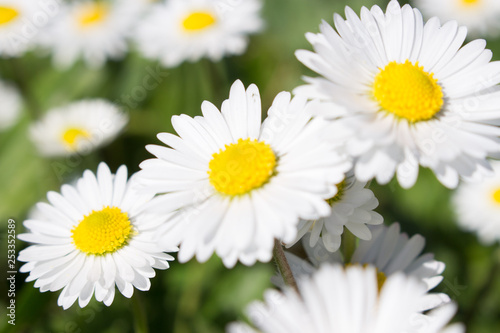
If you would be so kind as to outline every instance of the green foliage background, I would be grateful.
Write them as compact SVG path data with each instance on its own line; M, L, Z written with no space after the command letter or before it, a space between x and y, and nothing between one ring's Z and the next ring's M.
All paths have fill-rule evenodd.
M174 69L161 69L156 63L142 59L133 49L123 61L110 62L102 70L90 70L80 63L65 72L52 68L49 58L30 53L21 59L0 59L0 77L15 82L27 100L22 120L13 128L0 134L0 231L2 238L2 253L6 253L5 239L8 217L17 220L17 233L23 232L22 222L31 207L38 201L44 200L47 190L58 191L61 185L80 176L86 167L94 171L101 160L107 162L113 170L125 163L131 172L137 171L139 163L150 156L143 147L148 143L159 143L155 136L158 132L172 132L170 117L177 114L199 115L201 102L207 99L219 106L228 95L230 84L239 77L246 86L255 82L261 91L264 111L268 108L277 92L292 89L302 83L301 76L310 72L295 59L294 51L300 48L311 49L303 34L308 31L317 32L321 18L331 23L333 12L342 13L346 3L358 12L361 6L386 5L387 1L359 0L266 0L263 13L267 29L252 38L247 52L241 56L227 58L215 64L205 59L197 63L186 63ZM16 308L16 326L7 325L5 313L7 298L5 291L0 296L0 332L97 332L114 333L133 332L135 324L132 313L136 307L146 314L150 332L222 332L228 322L244 317L243 308L252 300L262 298L263 290L271 286L269 279L275 270L272 263L247 267L240 265L231 270L225 269L220 260L215 257L203 265L193 261L186 264L173 262L169 270L157 272L149 292L135 291L133 299L125 299L118 291L111 308L93 301L83 310L76 305L65 311L56 304L58 293L41 293L30 283L24 283L27 274L17 273ZM402 190L395 181L386 186L371 185L381 204L378 210L389 224L399 220L403 230L410 234L421 233L427 240L426 252L434 252L437 259L446 263L443 282L435 289L446 293L460 305L456 320L465 322L472 333L500 332L500 290L498 246L485 247L479 244L475 236L461 231L456 227L455 218L449 204L450 191L444 188L428 170L422 170L416 186L409 190ZM110 145L90 155L70 158L48 159L40 157L27 136L27 129L31 121L50 108L87 97L103 97L120 104L129 114L131 119L126 132ZM162 78L157 87L140 98L132 98L149 72L158 70ZM500 59L500 40L488 40L488 48L493 50L495 59ZM1 259L0 271L7 272L6 259ZM27 245L18 240L17 251ZM2 288L8 284L2 279Z

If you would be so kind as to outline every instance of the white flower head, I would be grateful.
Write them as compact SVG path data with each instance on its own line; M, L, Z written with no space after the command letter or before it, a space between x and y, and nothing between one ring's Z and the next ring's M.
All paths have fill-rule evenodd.
M209 0L170 0L165 3L151 6L150 12L138 28L134 38L140 51L147 58L158 59L165 67L173 67L185 61L196 61L204 57L208 58L214 61L220 60L225 54L238 55L244 52L248 43L248 35L260 31L263 24L259 13L262 5L260 0L241 0L231 1Z
M354 252L349 263L345 263L343 257L339 252L331 253L320 241L314 246L309 245L311 235L307 234L303 239L303 245L309 261L300 258L286 251L286 255L293 273L298 278L304 275L310 275L324 263L355 265L369 265L376 268L379 278L383 280L390 276L401 272L417 279L426 285L428 291L436 287L443 280L442 273L445 268L445 263L435 260L432 253L422 254L425 244L425 240L422 236L417 234L409 238L407 234L401 232L399 223L394 223L389 227L383 225L371 226L370 228L373 236L371 240L361 240ZM425 293L419 303L419 309L424 310L432 309L450 301L449 297L442 293ZM278 285L283 286L281 277L273 277L273 282Z
M117 106L105 100L99 99L89 99L75 102L68 105L50 110L46 113L42 119L32 125L30 129L30 135L32 140L42 155L49 156L63 156L75 154L85 154L107 144L111 141L118 135L128 122L128 116L121 112Z
M46 18L45 14L38 1L28 0L0 0L0 57L17 57L22 55L33 47L36 43L39 30L44 26Z
M460 184L453 196L453 202L458 222L461 227L466 230L476 232L481 242L486 245L490 245L496 242L500 241L500 161L492 161L492 165L495 172L494 177L476 183Z
M261 102L258 88L251 84L247 90L239 80L232 85L229 99L223 102L221 112L211 103L206 101L202 104L203 117L176 116L172 117L172 124L179 136L167 133L159 133L158 138L171 148L153 145L147 146L147 150L157 157L141 163L139 175L145 190L159 195L151 202L151 208L172 215L161 231L167 243L173 238L180 244L179 261L184 262L195 256L202 262L208 259L214 252L221 257L227 267L232 267L239 259L243 264L252 265L256 260L265 261L271 260L274 238L290 243L296 236L299 218L309 219L330 214L330 206L325 201L337 192L335 185L342 181L351 164L344 155L338 153L333 145L322 140L320 133L325 129L326 123L323 119L313 119L310 110L311 103L300 97L292 98L290 93L284 92L278 94L268 112L268 117L261 124Z
M460 24L467 27L469 33L475 36L497 36L500 32L500 2L496 0L442 0L438 1L428 0L412 0L416 7L420 8L425 16L431 17L436 16L446 21L455 20Z
M36 280L35 285L41 292L62 290L57 303L66 310L78 299L79 307L85 307L94 294L97 301L103 302L108 306L112 303L115 293L115 284L124 296L131 298L134 288L144 291L150 288L150 279L156 275L153 268L167 269L173 257L165 253L177 251L177 246L165 244L161 246L155 244L156 228L164 221L164 217L151 214L143 209L152 196L135 191L135 176L127 181L127 169L122 165L114 176L105 163L100 163L97 172L97 176L87 169L74 186L62 185L61 194L51 191L46 195L50 203L38 203L35 219L26 220L23 225L30 231L17 237L22 240L33 244L19 253L18 260L27 263L20 268L20 272L30 272L27 281Z
M54 22L48 27L42 36L40 43L52 52L54 65L61 68L71 67L81 57L88 67L99 68L109 59L120 59L125 55L128 49L127 39L131 30L142 11L141 10L144 5L134 0L109 0L91 1L85 0L66 5L61 4L60 14L54 18Z
M319 241L323 242L324 247L330 252L334 252L338 250L341 244L341 237L344 231L344 227L360 239L367 240L371 240L371 232L367 225L377 225L383 223L383 217L379 214L373 211L378 205L378 201L371 190L366 187L366 182L357 181L355 177L350 175L337 185L338 191L333 197L326 201L333 207L329 216L312 220L300 220L298 228L298 237L291 245L303 237L305 233L310 231L309 244L312 248Z
M22 98L18 90L9 84L5 82L0 80L0 131L4 130L10 127L17 121L19 117L21 112L22 102Z
M388 277L381 285L374 267L351 266L345 269L338 265L324 265L311 276L298 281L301 298L293 289L285 289L284 294L274 290L265 291L264 302L255 302L248 307L247 312L251 323L263 333L300 333L304 332L327 333L350 333L354 332L367 333L438 333L451 332L443 330L457 309L453 304L431 311L428 315L423 315L416 304L425 291L425 286L415 279L400 273ZM241 322L229 326L227 331L231 333L257 332ZM453 332L463 332L463 329L458 329Z
M337 105L329 111L322 110L321 115L332 119L353 132L346 145L347 152L355 158L355 175L361 182L376 178L380 184L387 184L396 173L400 185L408 189L415 183L420 165L431 169L443 185L452 188L456 187L460 178L470 182L492 173L486 157L500 151L500 128L496 126L500 120L500 91L496 85L500 82L500 62L490 62L493 53L485 48L485 40L475 40L462 47L467 31L453 20L443 25L434 17L424 24L420 11L407 5L402 7L394 0L389 3L385 14L377 5L369 9L362 7L360 19L351 8L346 7L346 21L338 14L334 15L335 29L325 22L320 25L321 33L305 35L316 52L300 50L295 53L300 61L323 77L305 79L309 84L296 88L295 93L332 102Z

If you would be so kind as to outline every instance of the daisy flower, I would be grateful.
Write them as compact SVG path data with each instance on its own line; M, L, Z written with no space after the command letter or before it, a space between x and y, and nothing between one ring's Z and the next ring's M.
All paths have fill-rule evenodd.
M339 154L333 146L321 139L319 134L325 129L325 120L311 119L310 104L303 98L291 98L290 93L284 92L278 94L269 110L267 119L261 125L261 103L258 88L251 84L246 91L239 79L232 85L228 101L223 102L221 112L212 104L206 101L201 105L203 117L173 116L172 123L179 136L162 132L157 137L170 148L154 145L145 148L157 158L141 162L139 175L145 191L160 195L151 201L151 209L164 213L171 213L169 220L159 232L163 234L162 239L168 243L180 243L179 262L185 262L194 256L201 262L206 261L214 252L221 257L226 267L233 267L238 259L244 264L251 265L257 260L264 261L271 260L274 238L288 242L296 238L298 218L309 219L330 214L330 207L325 200L333 196L337 190L335 185L341 182L351 165L344 155Z
M71 103L68 105L50 110L44 116L41 120L31 126L30 131L30 135L32 140L39 150L42 155L49 156L63 156L75 154L85 154L97 148L105 145L114 139L124 127L128 121L128 117L119 110L117 106L105 100L97 99L90 99Z
M481 36L490 35L494 36L499 34L500 28L500 3L495 0L442 0L438 1L428 0L413 0L415 5L422 10L423 14L429 17L436 16L445 20L456 20L459 24L464 25L468 28L469 33Z
M425 238L418 234L409 238L406 233L401 233L399 223L393 223L390 227L379 225L370 228L373 236L371 240L361 240L354 252L349 263L345 263L340 252L332 253L320 242L312 247L310 241L311 235L306 235L303 240L304 249L311 263L286 251L286 255L295 276L310 275L323 263L341 263L349 265L370 265L376 268L380 280L384 280L391 275L401 272L417 279L426 285L428 291L436 287L443 280L442 273L445 268L445 263L435 260L432 253L422 254L425 244ZM420 301L419 305L421 310L428 310L450 301L447 295L440 293L426 293ZM278 285L282 285L281 279L272 278Z
M490 245L497 241L500 241L500 161L492 161L492 165L496 175L492 178L480 182L467 184L460 184L453 196L452 201L455 209L458 223L463 229L476 232L481 242L486 245Z
M298 228L298 237L291 245L303 237L306 232L310 231L309 244L312 248L321 239L325 248L330 252L334 252L339 249L341 242L341 236L344 231L344 226L357 237L364 240L371 240L371 233L367 225L375 225L383 223L383 217L379 214L373 211L378 205L378 201L375 197L372 191L366 188L366 182L357 181L356 178L351 175L337 185L338 191L333 197L326 201L332 206L331 214L326 217L313 220L300 220Z
M302 298L293 289L285 289L284 294L272 289L264 293L264 302L255 302L248 307L247 312L251 323L264 333L290 333L309 332L326 333L333 332L340 333L365 332L376 333L393 333L412 332L431 333L444 332L443 328L450 320L456 309L454 304L433 311L428 315L420 315L415 303L425 291L425 287L416 279L400 274L392 275L382 282L378 279L376 270L372 267L351 266L345 269L340 266L323 265L313 276L299 280L299 288ZM228 333L257 332L245 324L237 323L228 327ZM463 327L454 326L454 332L464 332Z
M163 222L165 218L150 214L143 210L145 203L152 199L150 195L139 193L134 189L135 177L127 181L127 169L122 165L114 176L104 162L98 166L97 176L87 169L74 186L62 185L61 194L50 191L47 195L49 203L37 203L37 219L25 220L24 225L30 232L17 236L21 240L35 244L19 252L18 260L26 263L20 268L20 272L30 272L27 281L36 280L34 286L42 292L62 290L57 304L67 310L78 298L79 306L83 308L88 304L94 293L96 300L109 306L113 301L115 293L115 284L124 296L130 298L135 288L144 291L150 288L150 279L156 275L153 268L167 269L173 257L163 252L175 252L178 248L165 244L161 246L155 244L156 227Z
M0 0L0 57L16 57L21 55L32 48L35 44L37 34L40 27L38 25L37 14L43 13L37 1L27 0Z
M108 59L121 59L128 50L127 38L141 11L143 5L134 0L101 0L99 1L78 1L68 5L61 4L60 14L54 19L54 23L47 28L39 43L52 51L54 65L63 68L71 66L81 57L88 67L100 68Z
M490 62L493 53L485 48L485 40L475 40L462 47L466 34L466 28L458 26L455 20L442 25L436 17L424 24L419 11L407 5L402 7L394 0L389 3L386 14L377 6L361 9L361 19L347 6L345 20L338 14L334 15L335 29L325 22L320 25L321 34L306 34L315 51L298 50L296 55L300 61L324 77L316 78L305 78L308 84L297 88L295 93L312 98L319 98L337 104L328 111L323 110L320 115L332 119L353 131L346 144L347 152L355 158L355 175L361 182L376 178L380 184L387 184L395 174L402 187L409 188L415 183L420 165L431 169L442 184L450 188L456 187L460 178L469 181L474 181L492 173L486 157L500 151L500 129L497 125L500 120L500 92L495 87L500 81L500 62Z
M12 86L3 81L0 80L0 99L1 103L0 108L0 131L4 130L12 126L16 122L20 115L22 103L22 99L20 93Z
M165 67L174 67L186 60L193 62L205 57L218 62L225 54L238 55L244 52L248 43L248 35L260 31L263 25L259 13L262 5L260 0L231 1L225 2L214 0L171 0L151 6L149 13L137 30L134 38L140 51L145 57L159 60Z

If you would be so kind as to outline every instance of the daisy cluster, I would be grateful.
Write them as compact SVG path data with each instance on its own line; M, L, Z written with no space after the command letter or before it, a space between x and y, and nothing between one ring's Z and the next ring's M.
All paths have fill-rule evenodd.
M131 298L135 290L148 291L157 269L167 269L174 256L182 264L194 258L203 263L216 254L227 268L276 260L280 274L272 279L278 288L266 291L263 302L252 302L247 311L249 321L229 324L228 332L313 332L464 333L463 324L449 324L457 309L447 294L432 291L442 281L445 264L424 251L425 239L420 235L408 236L397 222L387 226L375 210L380 203L369 187L371 180L383 185L393 180L405 189L415 186L421 166L430 169L445 187L456 190L455 199L457 218L465 229L477 231L483 243L499 241L498 214L500 210L500 165L490 160L500 155L500 62L495 62L483 39L465 43L468 29L451 20L443 23L435 16L425 22L419 10L392 0L385 11L378 6L361 8L359 16L348 6L344 16L333 14L334 26L323 20L317 33L305 34L313 50L297 50L296 57L316 75L304 77L304 85L277 94L268 108L263 108L258 86L235 80L220 106L204 100L200 116L177 115L170 120L175 133L158 133L159 143L145 146L151 155L130 178L124 164L114 173L105 162L100 162L95 173L86 169L81 178L47 194L47 201L37 203L19 239L33 244L20 252L21 269L41 292L61 290L57 304L66 309L76 303L85 308L92 298L109 306L114 300L116 287L123 296ZM109 1L60 3L54 20L36 36L37 46L50 51L57 66L69 66L81 58L93 68L124 55L132 41L144 57L157 60L166 67L206 57L216 62L226 55L244 53L248 35L262 30L261 1L170 0L156 3L134 0ZM31 125L28 133L42 155L49 157L86 154L107 144L124 130L130 117L116 104L100 98L78 100L52 109ZM11 37L24 19L38 10L28 1L0 0L0 40ZM10 110L20 109L21 99L9 85L0 83L0 92ZM13 58L30 49L28 44L14 48L0 42L0 55ZM303 249L303 257L283 250L283 246ZM4 122L15 118L13 110Z
M203 57L218 61L225 55L236 55L244 52L248 43L248 35L260 31L263 25L259 12L261 8L261 0L230 1L214 0L167 0L163 1L131 0L80 0L76 1L48 0L39 1L23 0L0 0L0 57L18 57L31 50L52 54L54 65L60 68L68 68L80 59L88 66L94 68L102 67L108 59L121 59L131 49L135 49L146 57L160 61L165 67L175 66L186 60L195 61Z
M137 52L145 58L159 62L163 67L174 67L185 61L195 62L205 57L218 62L223 56L243 54L248 44L248 36L261 30L264 25L259 14L262 4L260 0L231 1L213 0L174 0L162 1L132 0L79 0L75 1L47 0L38 1L24 0L0 0L0 58L12 59L33 52L41 56L52 55L53 66L61 70L69 70L80 61L93 70L102 68L108 60L122 60L129 51ZM106 100L90 100L86 99L57 105L44 113L43 117L30 127L29 135L42 155L52 157L84 155L112 141L124 128L129 119L118 106ZM15 87L0 82L0 97L5 101L0 108L0 130L11 127L20 116L21 102Z

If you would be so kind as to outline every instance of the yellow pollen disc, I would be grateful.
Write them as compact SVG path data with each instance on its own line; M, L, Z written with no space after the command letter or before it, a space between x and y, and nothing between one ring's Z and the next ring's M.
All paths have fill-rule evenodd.
M64 144L72 150L76 150L78 141L82 139L86 139L90 138L90 134L86 131L82 129L74 127L75 128L68 128L62 135L62 140Z
M398 63L394 61L390 63L376 75L373 87L373 95L382 110L392 113L397 117L404 118L413 123L430 119L441 110L444 102L442 88L437 84L437 79L433 78L433 73L426 73L418 63L414 64L407 60L405 63Z
M124 246L130 237L132 230L132 226L128 218L128 214L123 212L118 208L109 206L99 211L93 211L82 220L72 231L73 242L77 249L89 255L101 255L114 252Z
M108 15L109 9L107 5L103 3L91 3L87 4L81 9L77 19L80 27L88 27L99 23L103 21L106 17Z
M336 184L337 189L337 193L331 198L326 200L329 205L331 206L335 203L342 199L342 198L344 194L346 184L345 180L338 184Z
M466 6L470 6L480 4L478 3L482 0L458 0L460 1L462 5Z
M205 12L194 12L189 15L183 20L182 24L185 30L190 31L199 31L211 26L215 24L216 18L212 14Z
M500 205L500 189L498 189L494 191L492 196L495 203Z
M8 7L0 6L0 25L4 25L7 24L15 19L19 16L19 12L17 10L10 7Z
M209 164L209 181L219 193L234 196L244 194L265 184L273 174L276 163L276 157L271 147L267 144L256 140L246 139L239 139L238 142L228 145L218 153L213 154L212 159Z

